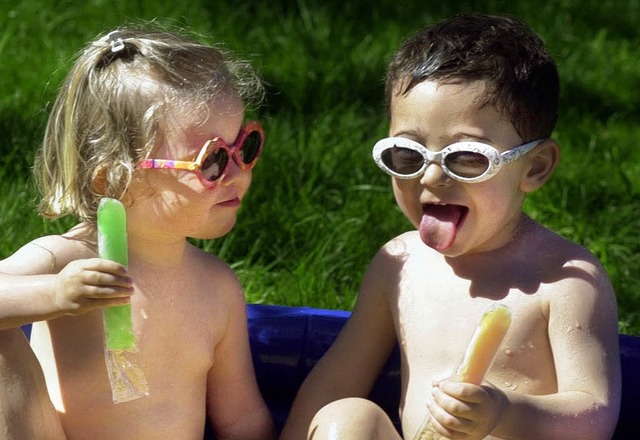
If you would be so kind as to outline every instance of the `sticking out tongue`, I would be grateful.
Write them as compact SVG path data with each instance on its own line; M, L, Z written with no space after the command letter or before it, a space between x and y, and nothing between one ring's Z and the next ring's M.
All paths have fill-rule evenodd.
M453 244L462 219L468 208L457 205L445 205L425 204L423 207L423 214L419 228L420 237L425 244L439 251L445 251Z

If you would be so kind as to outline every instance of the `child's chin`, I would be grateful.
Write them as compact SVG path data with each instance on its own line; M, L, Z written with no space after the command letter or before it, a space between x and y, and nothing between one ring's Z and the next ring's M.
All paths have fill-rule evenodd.
M223 237L229 233L233 228L235 223L226 228L217 228L216 231L206 231L199 234L195 234L189 237L194 239L209 240L217 239Z

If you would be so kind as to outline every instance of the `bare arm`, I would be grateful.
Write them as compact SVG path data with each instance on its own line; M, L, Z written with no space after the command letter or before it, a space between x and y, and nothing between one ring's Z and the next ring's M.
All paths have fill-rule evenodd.
M580 261L577 265L587 276L583 278L574 278L563 281L550 301L549 336L554 355L558 384L558 394L546 396L526 396L514 393L507 394L509 405L497 433L504 431L508 438L516 434L521 438L574 439L603 439L612 437L619 413L621 384L618 346L617 313L615 297L608 279L601 267Z
M363 281L354 311L336 340L307 377L299 390L281 436L281 440L297 440L306 438L308 427L315 413L328 403L345 397L367 397L379 373L387 359L396 341L394 325L386 297L387 277L389 265L389 256L383 253L378 253Z
M81 314L98 308L127 303L132 292L131 282L126 274L126 270L122 265L106 260L96 258L72 261L67 265L68 256L56 260L56 252L42 245L37 240L24 246L12 255L0 262L0 329L14 328L31 322L51 319L67 314ZM57 265L62 261L65 266L60 270Z
M267 440L275 438L275 429L270 413L259 391L252 362L247 326L246 307L239 284L234 280L233 293L231 297L226 332L222 341L216 346L214 363L207 380L207 412L218 439L244 439Z

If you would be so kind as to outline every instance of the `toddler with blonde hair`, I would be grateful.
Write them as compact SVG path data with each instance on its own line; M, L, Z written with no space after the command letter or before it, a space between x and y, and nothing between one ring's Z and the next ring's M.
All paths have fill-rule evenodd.
M259 101L263 92L260 80L248 64L182 33L148 27L122 28L91 42L79 55L54 104L34 169L43 196L39 211L47 217L75 216L80 222L64 234L34 239L0 263L0 430L6 439L184 439L201 440L208 423L218 438L267 439L275 436L271 417L257 387L249 346L243 291L231 268L224 261L188 243L187 237L206 239L221 237L231 230L251 180L251 171L261 152L265 135L257 121L243 124L245 105ZM137 339L139 368L144 372L150 391L149 396L114 405L103 352L104 335L103 308L130 303L134 333ZM96 215L99 202L104 196L121 200L126 208L129 256L128 267L97 256ZM33 322L30 345L19 327Z

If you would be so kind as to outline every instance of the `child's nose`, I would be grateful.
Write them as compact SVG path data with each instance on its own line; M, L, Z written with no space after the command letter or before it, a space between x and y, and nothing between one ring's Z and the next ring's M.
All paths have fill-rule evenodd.
M449 184L451 180L447 174L443 170L440 164L435 162L430 162L427 166L424 173L420 179L420 183L425 186L441 186Z
M248 178L249 180L251 177L251 170L243 170L238 164L234 158L232 158L229 164L224 178L221 183L225 186L235 184Z

